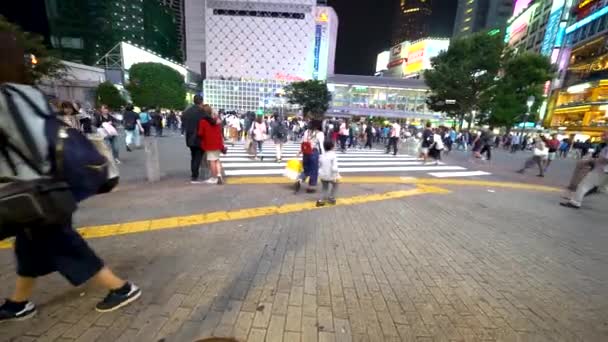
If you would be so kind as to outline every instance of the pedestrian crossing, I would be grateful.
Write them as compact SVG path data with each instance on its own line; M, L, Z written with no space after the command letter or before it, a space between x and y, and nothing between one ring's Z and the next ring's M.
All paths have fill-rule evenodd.
M338 152L338 161L341 174L358 174L423 172L438 178L463 177L475 177L491 175L490 173L481 171L471 171L463 167L455 165L449 165L442 162L435 164L425 164L420 158L400 154L393 156L380 149L365 150L357 149L351 149L344 153ZM263 145L262 152L258 154L258 160L251 159L250 155L245 151L244 142L239 142L232 146L228 143L228 153L220 157L226 176L275 176L284 174L287 160L298 159L297 154L300 149L300 144L295 142L288 142L283 147L282 162L276 162L276 149L274 143L266 140Z

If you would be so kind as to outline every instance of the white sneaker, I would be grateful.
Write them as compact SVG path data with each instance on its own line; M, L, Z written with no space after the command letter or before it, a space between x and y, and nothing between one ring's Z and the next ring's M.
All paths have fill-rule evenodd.
M217 184L218 181L217 178L212 177L210 178L203 183L210 184Z
M122 162L118 159L115 159L115 163L116 165L120 165L121 163Z

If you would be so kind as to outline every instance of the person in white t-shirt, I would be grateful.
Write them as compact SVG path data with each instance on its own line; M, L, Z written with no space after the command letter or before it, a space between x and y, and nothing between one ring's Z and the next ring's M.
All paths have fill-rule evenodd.
M391 125L389 133L389 139L386 150L387 155L390 151L391 145L393 148L393 155L397 155L398 149L397 145L399 140L401 130L401 126L396 122Z

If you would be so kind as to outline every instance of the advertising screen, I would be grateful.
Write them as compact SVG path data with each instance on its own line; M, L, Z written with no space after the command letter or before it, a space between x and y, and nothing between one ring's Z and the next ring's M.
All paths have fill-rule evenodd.
M123 61L123 66L127 71L134 64L147 62L158 63L163 64L170 67L175 70L181 74L186 78L187 71L185 67L176 63L172 62L157 55L149 51L135 46L125 42L121 42L122 55Z
M562 13L562 8L560 8L550 14L549 19L547 23L545 35L541 47L541 54L548 56L550 55L553 48L555 44L559 29L559 26Z
M386 70L390 60L390 51L384 51L380 53L379 53L377 57L376 68L375 72L383 71L381 70Z
M513 21L507 30L509 34L508 41L509 44L512 44L518 41L527 33L527 29L530 21L538 4L534 4L523 12L518 18Z
M404 70L406 74L414 73L423 69L424 65L425 50L426 46L426 41L422 41L412 45L408 48L407 59L407 63Z

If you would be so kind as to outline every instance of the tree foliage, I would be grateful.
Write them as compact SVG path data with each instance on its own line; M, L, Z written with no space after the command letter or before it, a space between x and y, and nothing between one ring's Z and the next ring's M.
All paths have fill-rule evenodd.
M431 60L433 68L424 72L425 81L431 90L427 102L432 110L445 112L450 116L461 120L469 113L476 110L479 114L477 120L495 126L505 126L509 128L522 119L526 111L526 101L529 96L534 96L540 100L544 83L553 77L554 71L548 58L534 53L516 54L504 45L502 37L482 32L471 36L455 40L448 49ZM456 100L456 104L445 104L447 99ZM536 101L533 111L539 106L541 101Z
M183 76L172 68L159 63L137 63L132 66L129 71L129 83L126 88L130 93L133 102L136 106L175 109L183 109L185 105L186 91Z
M526 101L529 96L533 96L537 99L532 108L532 112L535 113L540 105L543 94L543 86L545 82L553 78L555 71L549 59L544 56L532 53L524 53L516 55L511 55L503 61L501 77L496 82L495 86L490 93L489 109L490 114L487 122L491 125L510 128L518 122L523 120L523 117L527 111ZM529 120L536 121L534 116Z
M110 82L103 82L97 87L96 92L96 106L98 107L104 104L108 106L112 109L118 109L122 106L126 104L125 100L118 89Z
M426 83L430 89L430 92L427 103L432 110L445 112L451 117L461 120L474 110L479 111L483 109L479 100L492 85L499 71L503 45L502 38L497 35L491 36L484 33L478 33L468 37L454 40L448 50L442 52L431 60L432 69L425 70L424 75ZM456 100L456 104L446 104L446 100Z
M58 79L63 77L67 70L66 66L47 49L43 42L43 38L39 35L24 31L18 26L10 22L4 17L0 15L0 32L6 32L14 36L18 45L22 46L26 55L33 55L35 63L32 63L32 59L28 58L25 64L25 83L30 84L34 84L45 77Z
M324 117L326 111L328 110L331 99L331 94L329 91L325 82L316 80L307 80L309 81L295 82L285 87L285 94L290 104L296 104L302 106L304 115L312 118L319 119Z

